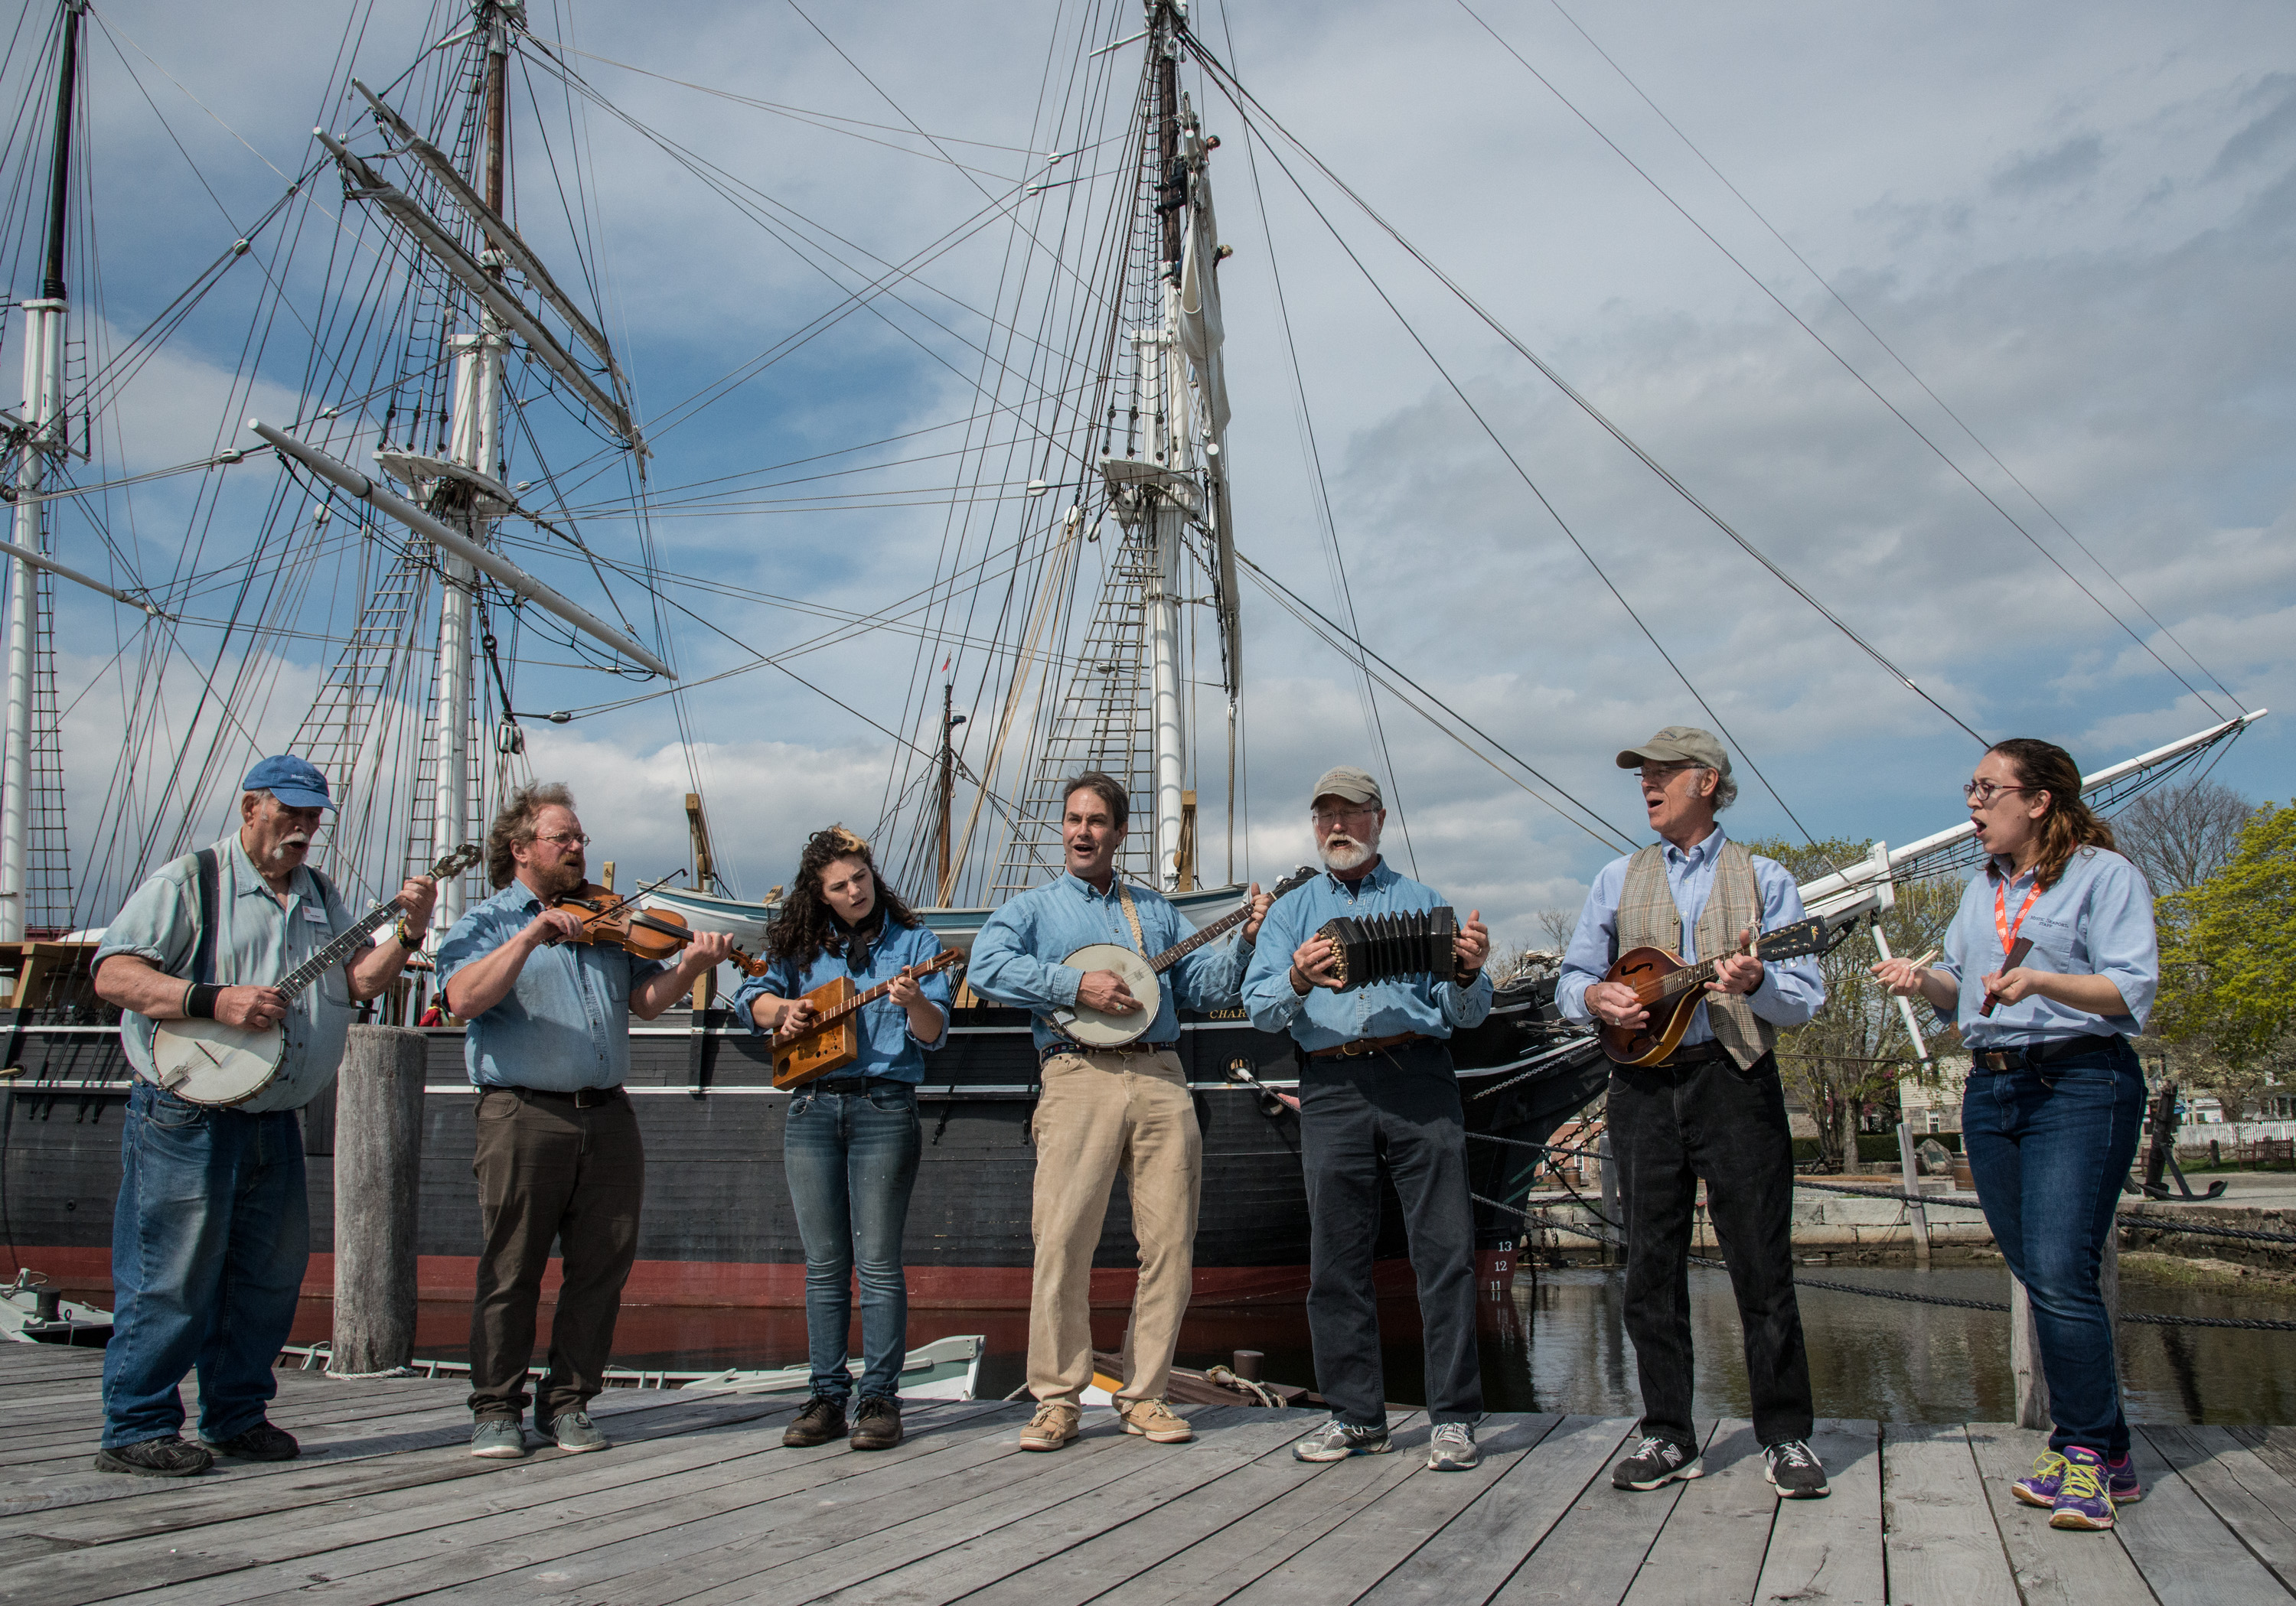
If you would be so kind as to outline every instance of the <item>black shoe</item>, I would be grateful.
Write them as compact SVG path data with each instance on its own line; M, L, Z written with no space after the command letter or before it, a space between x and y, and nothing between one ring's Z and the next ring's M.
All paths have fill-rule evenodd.
M206 1471L214 1459L207 1450L174 1434L131 1444L100 1449L93 1460L95 1470L155 1477L184 1477Z
M1822 1463L1804 1441L1793 1440L1766 1446L1767 1478L1782 1499L1825 1497L1831 1490Z
M824 1397L815 1396L785 1430L783 1442L787 1447L813 1447L846 1437L847 1429L841 1403Z
M219 1442L200 1440L201 1446L219 1458L225 1456L267 1462L279 1462L296 1458L299 1453L299 1442L290 1434L264 1420L226 1440Z
M878 1450L892 1448L902 1441L903 1430L899 1404L896 1399L885 1397L864 1396L856 1413L849 1438L850 1448L857 1450Z
M1695 1479L1703 1475L1702 1461L1694 1451L1657 1436L1644 1436L1633 1454L1614 1467L1612 1479L1614 1488L1644 1491L1655 1489L1672 1480Z

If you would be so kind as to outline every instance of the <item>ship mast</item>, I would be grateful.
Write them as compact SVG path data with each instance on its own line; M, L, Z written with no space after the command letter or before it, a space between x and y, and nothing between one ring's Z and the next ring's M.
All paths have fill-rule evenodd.
M70 181L70 137L78 64L78 37L85 0L64 0L44 279L39 298L18 303L24 319L24 400L15 478L13 537L18 547L45 552L44 503L40 496L47 453L63 449L62 389L68 291L63 270ZM28 849L31 781L31 708L40 598L33 566L19 559L10 567L4 768L0 770L0 941L22 941L27 936L31 893Z

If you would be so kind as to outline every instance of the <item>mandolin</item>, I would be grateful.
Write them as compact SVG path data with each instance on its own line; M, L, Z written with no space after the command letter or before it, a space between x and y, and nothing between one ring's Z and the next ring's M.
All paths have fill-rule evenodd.
M889 994L893 978L857 994L850 979L840 975L802 996L800 1001L813 1005L816 1019L805 1033L785 1043L775 1037L772 1086L785 1091L849 1065L859 1056L856 1018L862 1008ZM963 971L966 958L957 950L944 950L927 962L905 968L904 973L917 980L944 970Z
M1648 1012L1647 1021L1640 1028L1603 1025L1599 1033L1604 1051L1613 1061L1633 1065L1651 1065L1666 1060L1677 1047L1717 971L1717 959L1687 965L1673 953L1657 947L1637 947L1620 955L1603 979L1631 987ZM1751 954L1767 963L1824 952L1830 946L1826 921L1813 917L1781 928L1754 942L1743 937L1733 955Z

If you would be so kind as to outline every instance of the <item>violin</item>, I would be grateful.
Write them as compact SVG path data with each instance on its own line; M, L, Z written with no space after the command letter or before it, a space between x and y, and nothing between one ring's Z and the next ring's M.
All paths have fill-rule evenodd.
M556 900L555 905L576 911L582 920L580 933L564 938L563 941L617 946L640 959L660 962L671 960L695 935L684 916L673 910L641 909L632 898L595 883L586 883L575 891ZM767 961L750 955L737 946L729 951L728 961L748 976L762 975L767 968Z

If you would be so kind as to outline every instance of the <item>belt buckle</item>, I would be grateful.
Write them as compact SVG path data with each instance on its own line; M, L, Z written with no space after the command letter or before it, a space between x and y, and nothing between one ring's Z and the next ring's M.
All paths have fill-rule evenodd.
M1369 1039L1359 1039L1340 1045L1339 1057L1347 1058L1365 1057L1375 1050Z

